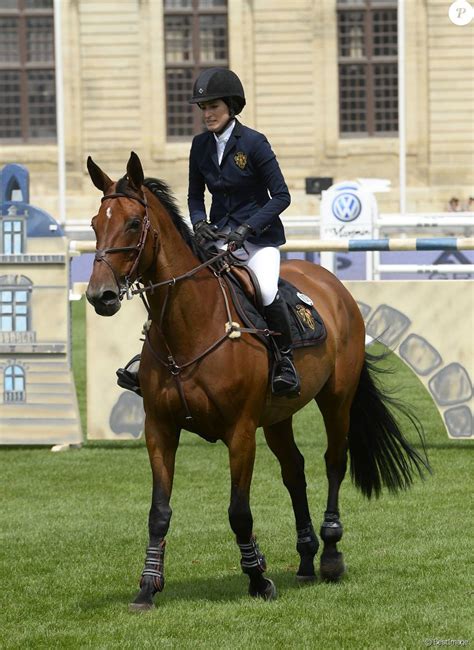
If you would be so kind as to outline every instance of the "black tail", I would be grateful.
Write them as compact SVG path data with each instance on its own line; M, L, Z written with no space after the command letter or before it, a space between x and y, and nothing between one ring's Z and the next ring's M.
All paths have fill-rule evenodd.
M422 425L407 406L390 396L379 387L374 379L374 373L387 372L374 364L381 358L366 353L358 387L351 409L349 437L349 450L351 462L351 477L355 485L369 499L373 494L378 497L384 485L391 493L410 487L415 474L423 475L423 469L430 470L424 447L424 435ZM407 417L415 428L420 438L423 450L421 454L410 445L403 435L391 411L397 411Z

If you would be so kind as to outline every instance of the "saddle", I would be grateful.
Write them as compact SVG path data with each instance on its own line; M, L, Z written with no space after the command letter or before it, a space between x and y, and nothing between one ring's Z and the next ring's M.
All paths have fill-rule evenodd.
M291 283L280 276L278 286L280 294L287 304L289 313L293 348L298 348L317 345L325 341L327 334L323 320L315 308L312 300ZM232 265L228 272L222 275L227 285L235 307L241 319L246 327L262 330L269 329L264 317L264 309L258 280L254 273L246 266L236 266ZM271 348L271 339L260 332L253 334L269 348Z

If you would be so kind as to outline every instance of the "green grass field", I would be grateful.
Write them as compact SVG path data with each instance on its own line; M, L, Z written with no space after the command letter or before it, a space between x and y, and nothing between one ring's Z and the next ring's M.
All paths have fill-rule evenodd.
M279 467L267 449L260 430L251 500L256 532L278 590L278 600L268 603L252 600L246 595L247 579L240 573L239 554L226 519L230 487L225 446L211 445L185 432L178 453L172 506L174 511L166 551L166 589L156 600L157 608L146 614L131 614L126 607L136 592L147 542L147 522L151 484L146 450L143 442L87 443L81 450L55 454L44 448L0 448L2 506L1 515L1 648L168 648L243 649L292 648L350 649L419 648L442 641L472 641L472 452L470 442L448 441L437 412L415 377L399 364L395 374L387 378L392 386L401 386L403 399L413 403L425 426L433 474L399 497L384 495L379 501L365 502L346 479L341 492L341 514L345 532L340 548L344 553L349 572L339 584L318 583L300 588L294 577L298 559L290 501L279 477ZM297 440L306 460L309 499L315 527L319 529L325 504L326 486L323 459L325 441L318 410L310 405L296 417ZM74 364L81 408L85 409L83 302L74 304Z

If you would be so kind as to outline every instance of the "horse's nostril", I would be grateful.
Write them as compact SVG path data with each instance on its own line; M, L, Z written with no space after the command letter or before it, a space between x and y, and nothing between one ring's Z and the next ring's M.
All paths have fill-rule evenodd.
M112 316L119 310L121 305L118 292L111 289L103 291L99 290L97 291L89 290L86 294L88 300L93 306L97 314L103 316Z
M113 303L117 301L118 297L117 293L111 290L106 290L108 291L104 291L101 297L101 302L106 303Z

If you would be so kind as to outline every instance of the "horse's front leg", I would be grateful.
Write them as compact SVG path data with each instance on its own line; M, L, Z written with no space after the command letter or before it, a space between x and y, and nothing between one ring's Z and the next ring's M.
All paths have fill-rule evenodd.
M160 422L159 428L148 416L145 423L146 442L153 476L152 501L149 516L149 542L146 552L145 565L140 578L140 590L134 601L130 605L130 610L145 610L150 609L154 606L153 599L156 593L161 592L164 587L164 565L165 539L169 526L172 513L170 502L173 480L176 450L178 445L180 431L172 425L167 426Z
M231 494L230 505L228 510L230 525L236 537L236 541L241 553L241 570L249 576L249 594L254 597L260 597L266 600L270 600L276 597L276 590L272 581L263 576L266 566L265 558L259 548L253 530L253 519L250 507L249 495L255 456L255 428L252 430L240 431L234 435L228 444L231 476Z

